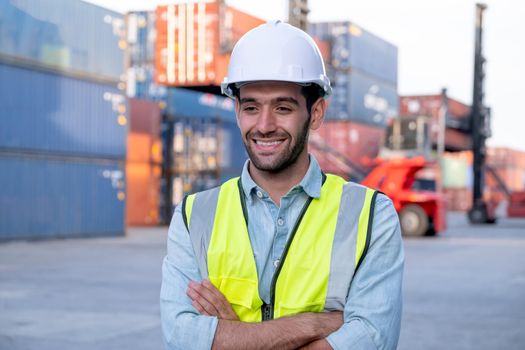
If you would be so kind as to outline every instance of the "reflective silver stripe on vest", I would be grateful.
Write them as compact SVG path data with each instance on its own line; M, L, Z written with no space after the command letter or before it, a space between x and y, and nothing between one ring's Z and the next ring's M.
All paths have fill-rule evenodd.
M220 186L212 189L202 192L196 194L191 215L189 231L191 241L198 264L202 279L208 278L207 257L207 253L213 228L219 192L220 192Z
M348 183L344 185L336 227L332 250L327 294L325 306L325 311L343 310L349 289L355 270L355 260L357 236L359 219L364 202L366 193L366 188L360 185L353 183Z

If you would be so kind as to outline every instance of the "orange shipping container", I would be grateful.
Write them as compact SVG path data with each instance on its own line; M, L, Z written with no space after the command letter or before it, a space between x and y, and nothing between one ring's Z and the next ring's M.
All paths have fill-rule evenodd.
M160 166L146 163L140 163L126 162L126 169L127 196L126 207L126 225L155 225L159 223L159 204L160 182L161 170Z
M157 39L155 61L155 81L159 84L174 86L188 86L219 85L226 74L229 57L229 53L238 39L249 30L265 22L261 19L247 14L225 5L221 11L217 2L200 1L195 3L176 4L157 7L156 14Z

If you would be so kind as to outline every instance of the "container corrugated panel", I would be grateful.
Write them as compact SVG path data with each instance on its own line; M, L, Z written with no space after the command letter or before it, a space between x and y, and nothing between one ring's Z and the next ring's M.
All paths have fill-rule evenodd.
M438 118L440 109L443 103L441 95L417 95L413 96L400 96L400 116L411 116L426 115L434 118ZM448 114L453 117L462 118L468 117L470 113L470 106L467 105L453 98L448 97Z
M390 119L395 118L399 115L399 98L396 87L391 85L385 84L366 75L357 72L353 72L349 74L339 74L333 82L333 93L330 98L326 118L328 120L350 120L377 126L383 126L387 125Z
M155 225L159 223L159 212L160 182L161 170L160 166L147 163L133 162L126 162L126 190L127 194L126 199L126 225Z
M147 134L153 137L160 137L161 112L158 103L146 100L136 99L129 99L129 131L137 133Z
M121 14L82 1L60 0L39 1L33 0L2 0L0 4L0 11L3 20L0 29L0 55L7 59L15 58L16 62L40 65L66 72L79 73L92 77L114 81L119 81L123 73L124 65L124 56L123 51L125 47L124 32L124 20Z
M398 51L396 46L365 30L357 25L347 21L342 22L333 22L311 23L308 28L308 32L315 36L331 43L331 59L328 63L336 69L336 74L346 73L357 70L363 73L371 76L388 84L397 86L398 76Z
M167 107L166 111L168 115L177 116L204 118L217 118L221 120L228 120L235 121L235 107L234 102L232 99L207 93L198 92L190 90L178 88L168 88Z
M124 207L125 191L123 162L115 161L100 161L94 162L83 160L40 159L0 154L0 206L0 240L65 237L94 236L115 236L124 234Z
M370 162L378 156L380 149L384 142L386 132L385 128L380 128L354 122L344 121L325 121L322 126L311 134L311 138L313 142L326 146L336 152L321 152L318 148L311 144L309 149L316 157L324 171L340 175L346 178L355 170L348 166L344 159L346 159L359 167L363 170L370 168Z
M400 117L426 115L437 121L439 120L441 109L444 105L442 95L418 95L414 96L400 96ZM470 106L467 105L451 97L447 97L448 102L446 120L446 126L452 128L461 129L467 131L470 129L469 121L470 119Z
M126 15L126 37L128 45L127 51L129 55L130 65L140 65L148 63L153 65L154 61L156 36L156 15L154 11L138 11L136 12L131 12Z
M164 86L156 84L154 80L154 66L151 64L144 64L138 65L139 64L131 66L127 70L127 77L126 92L127 96L131 98L146 99L156 101L165 101L167 94L167 88Z
M217 2L198 1L187 3L170 5L157 7L156 17L157 40L155 57L156 75L156 82L171 86L192 86L219 85L226 73L229 59L229 54L237 40L246 32L264 22L260 19L224 5L223 17L220 13Z
M171 170L177 173L216 172L219 168L218 162L219 154L219 132L220 124L216 119L204 118L178 118L178 116L172 124L173 132L172 146L170 148Z
M49 73L44 73L0 64L0 102L2 118L2 126L0 130L0 148L4 148L40 152L57 152L92 157L124 159L126 153L127 111L126 99L117 88L111 86Z

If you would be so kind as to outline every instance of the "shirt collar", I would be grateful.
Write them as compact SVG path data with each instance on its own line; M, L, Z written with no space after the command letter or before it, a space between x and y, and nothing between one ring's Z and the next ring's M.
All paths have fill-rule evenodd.
M299 184L293 187L290 192L298 189L304 191L309 196L313 198L318 198L320 197L322 182L322 171L315 157L310 154L309 156L310 162L309 167L305 175ZM250 175L248 169L249 160L247 160L244 165L241 176L242 186L247 198L248 203L251 204L253 196L258 189L264 192L255 182Z

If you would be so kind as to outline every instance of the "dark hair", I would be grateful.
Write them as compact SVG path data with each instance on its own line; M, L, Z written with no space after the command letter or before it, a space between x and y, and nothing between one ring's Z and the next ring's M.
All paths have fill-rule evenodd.
M301 94L305 97L307 110L310 116L311 112L311 109L314 103L320 98L325 96L325 92L319 85L315 84L309 84L301 87ZM230 86L233 95L236 99L240 99L240 89L235 86L235 83Z
M306 101L306 105L309 115L311 115L311 110L314 103L320 98L324 97L325 93L324 91L319 85L315 84L311 84L306 86L302 86L301 91L302 95L305 97Z

